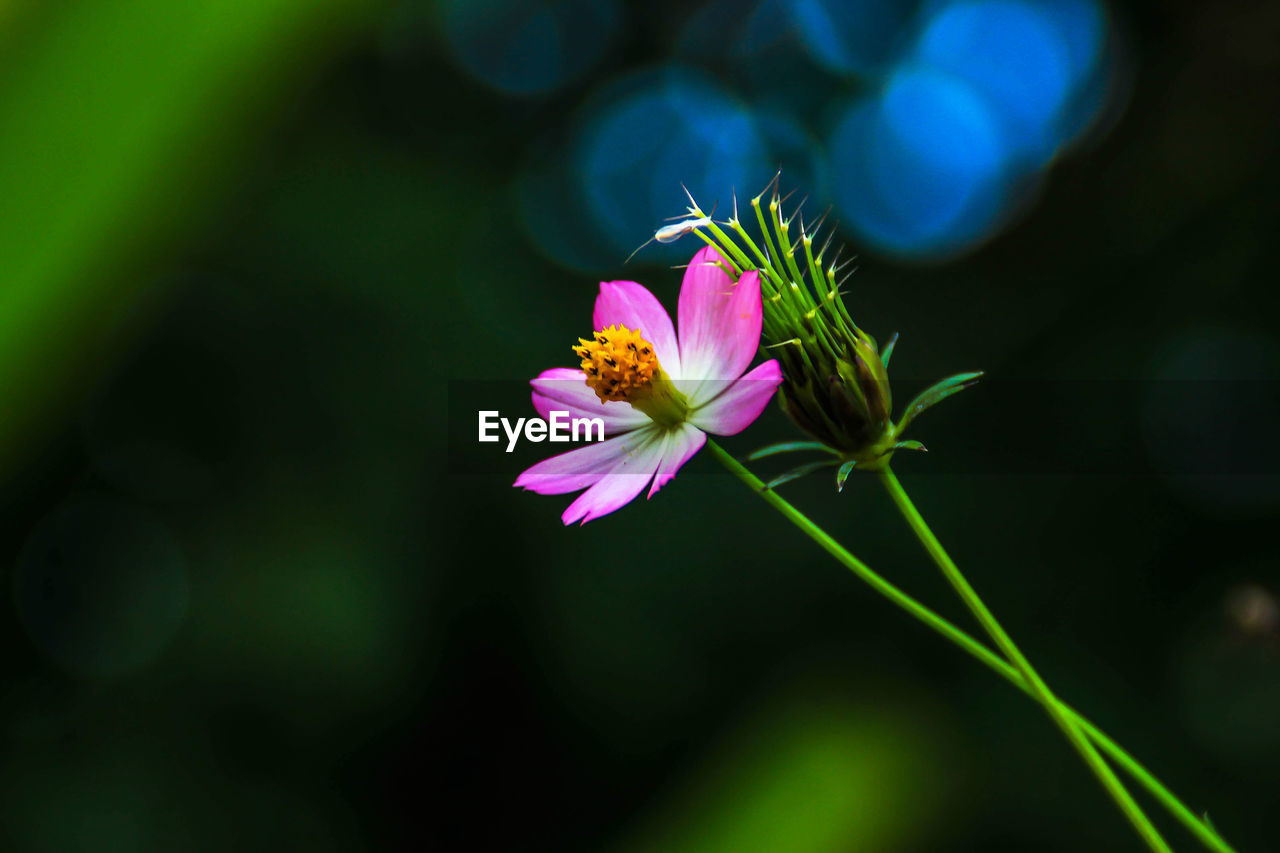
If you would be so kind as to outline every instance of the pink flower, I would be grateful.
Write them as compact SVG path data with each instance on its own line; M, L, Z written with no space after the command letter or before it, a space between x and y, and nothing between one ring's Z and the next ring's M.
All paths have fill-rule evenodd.
M777 360L769 360L743 375L758 349L762 325L762 298L757 273L749 270L735 284L714 249L707 247L696 254L686 270L678 302L679 338L668 313L648 290L634 281L603 282L594 307L593 340L581 339L576 349L584 369L552 368L531 381L533 406L545 420L552 411L569 412L569 418L602 418L607 438L542 461L523 472L513 484L541 494L563 494L585 489L562 514L564 524L590 521L624 506L648 487L651 498L706 442L706 432L728 436L742 431L760 415L783 378Z

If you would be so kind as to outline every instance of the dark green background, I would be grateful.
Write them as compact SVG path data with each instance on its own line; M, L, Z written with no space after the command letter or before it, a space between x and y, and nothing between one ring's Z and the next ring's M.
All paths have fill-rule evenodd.
M589 83L531 103L496 96L462 76L436 38L430 6L361 2L89 0L0 5L0 535L9 595L0 624L0 847L8 851L399 849L425 841L447 849L1139 850L1138 840L1037 707L873 595L701 454L660 495L579 529L559 525L566 499L519 493L509 484L540 447L510 457L465 441L481 391L527 415L523 382L545 367L568 364L600 278L637 277L673 306L680 274L639 261L586 273L560 268L527 243L511 193L531 135L568 121ZM1030 215L975 254L940 266L913 266L865 253L847 301L859 323L881 338L898 330L898 396L948 373L982 367L993 381L942 404L912 430L933 452L896 465L927 518L1050 683L1120 741L1245 852L1273 849L1280 768L1280 639L1232 617L1279 586L1276 315L1280 15L1273 3L1117 3L1115 20L1132 47L1132 99L1099 145L1058 165ZM873 566L963 624L969 624L873 480L855 477L840 496L824 476L789 485L786 494ZM600 75L660 60L683 12L674 2L630 6L624 42ZM776 411L726 446L739 454L791 432ZM1178 850L1196 844L1159 814Z

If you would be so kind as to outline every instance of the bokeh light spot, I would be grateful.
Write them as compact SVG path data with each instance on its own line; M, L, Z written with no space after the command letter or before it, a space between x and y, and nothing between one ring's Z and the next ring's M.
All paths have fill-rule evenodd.
M959 81L931 71L915 70L896 75L881 100L879 146L873 153L881 161L875 173L886 181L883 190L887 199L901 214L912 217L927 230L942 229L973 196L977 187L1000 171L1004 152L989 111L967 86ZM907 182L912 176L892 173L900 158L909 158L927 175L926 180Z
M95 496L76 500L63 506L36 526L18 559L14 579L15 602L20 620L35 643L71 672L93 676L114 676L141 668L158 656L182 624L189 598L186 562L177 542L164 524L147 511Z
M984 101L960 79L926 68L907 68L894 75L879 99L855 101L835 128L829 141L837 204L863 240L891 253L924 258L944 256L981 239L997 219L1005 189L1005 147L994 117Z
M1052 21L1068 57L1072 79L1077 83L1092 73L1099 63L1108 28L1106 15L1095 0L1040 0L1036 7Z
M832 72L850 75L871 75L883 71L896 59L903 46L903 39L915 14L917 3L906 0L784 0L799 34L814 60Z
M1074 90L1062 107L1057 121L1060 149L1074 144L1120 101L1125 88L1120 71L1123 65L1123 54L1118 48L1107 12L1095 0L1044 0L1043 7L1056 23L1070 57Z
M750 112L706 77L680 68L667 68L622 82L596 99L601 108L580 138L579 156L581 185L595 217L619 252L629 252L649 237L665 218L682 212L687 202L680 185L686 186L706 208L718 201L726 211L734 187L761 188L774 170L764 141ZM646 250L646 260L669 261L686 258L691 253L686 244L656 245Z
M708 59L731 57L737 60L746 60L764 55L775 49L792 49L790 13L785 7L788 0L711 0L704 3L691 14L681 30L676 45L677 52L695 62L704 62Z
M986 0L982 2L961 2L944 8L931 19L919 37L914 54L915 61L958 76L989 102L1012 149L1038 162L1051 156L1059 143L1058 118L1077 81L1097 53L1096 32L1090 33L1087 23L1064 7L1063 21L1036 4L1009 0ZM1095 44L1086 43L1092 34Z

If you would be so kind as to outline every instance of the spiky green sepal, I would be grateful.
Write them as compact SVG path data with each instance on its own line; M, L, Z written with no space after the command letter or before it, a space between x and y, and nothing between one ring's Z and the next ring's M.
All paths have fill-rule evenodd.
M749 229L740 218L735 196L731 218L717 222L690 197L689 218L665 229L694 234L717 250L736 275L753 269L759 272L763 304L762 347L768 356L778 360L786 380L779 388L779 403L791 420L844 463L856 463L836 479L839 488L853 469L874 470L885 467L896 450L924 450L918 442L902 441L902 433L920 412L975 382L981 373L964 373L940 382L913 400L897 423L893 422L888 366L897 341L895 333L881 350L873 337L857 326L844 305L840 288L851 273L852 258L841 263L839 250L829 255L834 236L831 230L819 241L826 214L810 227L803 222L803 201L786 215L776 176L750 203L757 229ZM752 459L790 450L819 449L810 443L796 442L758 450ZM816 463L783 475L782 483L829 463Z

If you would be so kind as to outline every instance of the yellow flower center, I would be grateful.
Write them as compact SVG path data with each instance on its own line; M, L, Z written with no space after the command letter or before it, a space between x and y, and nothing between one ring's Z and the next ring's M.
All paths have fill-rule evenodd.
M587 384L594 390L601 401L627 401L630 395L646 392L652 385L655 372L661 369L652 345L642 337L639 331L633 331L623 326L614 325L594 333L594 340L581 339L573 351L582 359L581 368L587 375Z
M632 330L620 325L612 325L603 330L595 331L591 340L580 338L573 350L581 360L581 368L586 374L586 381L602 402L626 401L659 423L673 425L684 421L688 411L687 401L663 370L651 343L643 337L640 330Z

